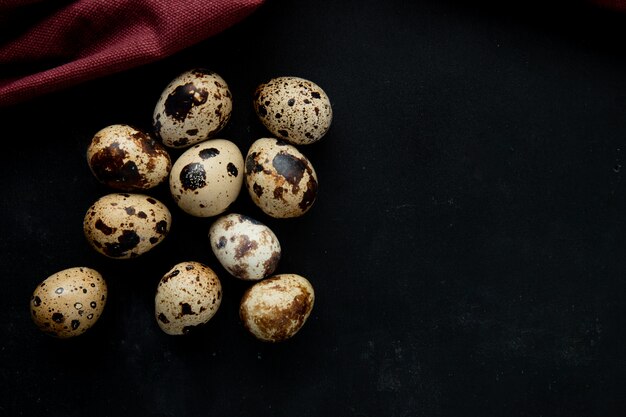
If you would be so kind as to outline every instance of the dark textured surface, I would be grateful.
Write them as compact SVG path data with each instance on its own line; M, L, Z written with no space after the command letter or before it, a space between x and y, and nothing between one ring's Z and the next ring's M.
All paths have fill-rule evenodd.
M622 167L626 145L626 16L577 6L565 12L532 4L509 9L484 3L422 1L269 2L257 13L229 31L167 60L1 111L4 151L0 153L2 291L0 337L0 415L51 416L218 416L623 416L626 412L626 256L626 186ZM318 298L309 321L294 339L279 345L262 344L246 334L238 318L238 302L249 284L228 276L211 254L207 235L211 219L192 218L176 208L165 186L148 192L169 206L174 216L170 235L152 252L129 261L107 259L92 250L83 239L81 223L86 209L109 190L92 177L84 156L91 135L110 123L127 123L148 129L159 93L176 74L193 67L206 67L226 78L234 97L234 114L221 136L237 143L244 153L254 140L267 134L255 116L251 98L257 85L276 75L294 75L314 80L331 96L335 118L329 134L317 144L300 148L317 169L320 186L317 202L302 219L272 220L255 208L244 190L232 209L269 224L280 240L284 251L276 272L294 272L310 278ZM37 283L60 269L85 265L101 271L109 285L109 301L97 326L75 340L55 340L39 332L29 318L28 301ZM185 338L169 337L159 330L153 311L157 282L177 261L205 262L221 276L224 292L222 306L207 327Z

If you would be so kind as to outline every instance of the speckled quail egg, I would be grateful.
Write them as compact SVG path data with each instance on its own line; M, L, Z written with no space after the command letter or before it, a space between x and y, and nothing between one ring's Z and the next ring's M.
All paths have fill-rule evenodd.
M164 147L147 134L128 125L118 124L103 128L94 135L87 151L87 159L89 167L98 181L112 188L127 191L150 189L165 181L168 177L171 166L171 159Z
M232 213L219 218L211 226L209 232L209 238L212 250L221 265L233 276L245 280L259 280L273 273L276 268L281 256L281 249L280 244L276 236L269 227L247 216Z
M38 285L32 295L30 303L32 319L39 329L50 335L60 338L68 338L80 335L93 326L101 315L105 306L107 297L107 286L100 273L87 267L75 267L60 271L50 276Z
M169 83L162 93L156 105L153 115L153 124L155 132L162 140L164 145L175 148L183 148L210 138L220 131L230 119L232 108L232 96L227 84L222 77L215 73L204 69L194 69L181 74Z
M333 116L330 100L324 91L316 84L308 80L296 77L278 77L258 86L254 96L254 106L259 119L268 130L277 137L296 145L304 145L316 142L326 134L330 127Z
M252 144L247 154L245 166L245 176L246 186L253 202L267 214L276 218L284 218L297 217L306 213L311 207L316 199L318 187L317 175L310 161L294 147L280 140L269 138L261 138Z
M160 243L169 232L171 223L171 215L167 207L159 201L147 195L115 193L104 196L95 202L88 210L84 219L84 235L93 248L107 257L123 259L136 257L150 250Z
M221 303L222 291L221 283L214 271L207 266L197 262L183 262L176 265L162 277L158 285L155 300L155 314L158 325L166 333L170 335L179 335L186 334L196 327L207 323L216 313Z
M256 283L245 292L240 305L240 317L245 328L260 341L279 342L293 337L302 327L311 313L315 299L313 287L307 279L295 274L280 274Z
M210 217L223 213L236 199L240 192L243 181L243 157L238 147L232 142L222 139L214 139L198 144L187 150L175 161L171 171L169 180L171 195L181 209L191 215L199 217Z

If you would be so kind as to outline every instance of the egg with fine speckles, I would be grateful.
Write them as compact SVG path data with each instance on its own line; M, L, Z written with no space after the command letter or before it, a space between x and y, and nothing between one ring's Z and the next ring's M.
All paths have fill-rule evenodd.
M232 109L232 96L228 86L224 79L214 72L204 69L193 69L179 75L168 84L160 96L153 113L153 125L155 134L162 139L163 144L168 147L177 148L184 148L208 139L215 136L226 125L230 118Z
M84 234L89 244L97 251L110 258L123 259L133 258L142 255L161 243L168 233L171 225L171 214L167 207L155 198L141 194L115 193L100 197L88 210L83 221Z
M209 238L212 250L221 265L234 277L244 280L259 280L273 273L276 268L281 256L281 249L280 244L276 236L269 227L256 220L241 214L231 213L216 220L211 226L209 232Z
M257 87L254 97L254 107L261 122L275 136L296 145L307 145L318 141L329 131L333 116L331 104L327 95L321 87L311 81L297 77L277 77Z
M215 315L221 303L222 293L221 282L213 270L207 266L198 262L181 262L168 271L160 280L155 298L155 317L160 328L169 335L181 335L189 333L192 329L205 324Z
M243 157L240 150L233 142L222 139L212 139L196 145L182 153L175 162L172 168L169 181L171 195L181 209L188 214L198 217L210 217L223 213L237 198L242 186L244 174L244 166Z
M240 318L245 328L259 340L269 342L280 342L291 338L302 328L312 311L315 299L313 287L307 279L297 274L280 274L256 283L245 292L240 304Z
M107 298L107 285L100 273L95 270L85 267L75 267L60 271L50 276L40 283L34 291L30 301L31 317L39 329L52 336L60 338L69 338L83 334L97 322L103 311Z
M317 175L310 161L297 149L283 141L272 138L262 138L254 142L247 153L245 165L245 183L250 196L255 204L268 215L275 218L288 218L301 216L307 212L316 200L318 189Z
M108 126L97 132L93 137L87 151L87 160L90 169L98 181L107 186L118 190L129 191L143 190L153 188L167 180L171 166L171 159L165 148L148 134L136 128L122 124Z

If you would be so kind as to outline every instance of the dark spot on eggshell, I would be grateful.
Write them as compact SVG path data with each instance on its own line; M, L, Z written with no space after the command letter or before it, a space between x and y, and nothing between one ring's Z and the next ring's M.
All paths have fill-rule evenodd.
M162 220L158 222L157 221L156 227L155 229L157 233L161 234L165 234L167 231L168 225L167 221L163 220Z
M126 190L130 190L143 187L146 183L146 179L139 173L136 163L131 160L125 160L128 156L127 152L119 147L119 143L115 142L109 146L94 153L90 159L90 166L96 178L102 183L113 188Z
M98 304L94 301L93 301L91 302L90 303L90 307L95 309L97 305Z
M245 168L247 173L250 174L261 172L263 171L263 166L257 162L257 158L259 154L259 153L255 152L251 152L247 157L246 160L246 164Z
M190 304L186 303L182 303L178 304L181 306L181 316L188 315L194 315L197 313L194 313L192 309Z
M184 326L182 330L183 335L184 334L188 334L193 331L199 326L197 325L190 325L188 326Z
M189 264L185 266L185 270L189 271L194 269L194 265Z
M52 314L52 320L57 323L63 323L65 319L63 315L63 314L57 312Z
M116 243L105 243L103 250L105 254L111 257L121 257L125 255L128 251L136 247L140 243L140 238L135 231L129 230L123 230L121 235L117 238L118 242Z
M266 276L274 272L280 260L281 256L281 252L277 251L274 251L269 259L268 259L263 263L264 271L264 275Z
M55 293L60 295L61 294L64 292L64 288L60 287L56 289L55 292Z
M125 210L128 215L134 215L135 213L135 208L133 207L126 207Z
M71 326L72 330L77 330L80 325L80 321L78 320L72 320L71 322Z
M243 279L248 279L249 277L248 271L241 265L239 264L235 264L229 268L229 272L234 276Z
M207 148L209 149L204 149L199 152L199 155L201 159L205 160L216 156L220 154L219 150L215 148Z
M141 219L145 219L147 218L147 214L145 212L141 211L140 210L137 214L137 217Z
M296 99L293 98L289 99L287 103L290 107L294 105L295 104L295 100Z
M162 282L162 283L166 283L169 279L174 277L180 274L180 272L179 270L175 270L171 272L163 277Z
M182 147L188 144L189 140L188 138L184 137L182 137L172 142L172 145L178 147Z
M159 241L159 238L157 237L151 237L149 240L150 243L154 245L155 244Z
M95 228L101 232L105 235L110 235L116 231L116 228L113 228L106 225L102 220L103 219L98 219L95 223Z
M154 199L150 197L149 196L146 200L151 204L153 204L153 205L157 203L158 202Z
M279 134L284 137L289 137L289 134L287 130L281 129L279 131L278 129L278 134Z
M275 155L272 161L272 165L278 174L284 177L288 183L290 183L294 188L297 187L307 169L307 165L299 158L282 151Z
M198 134L198 129L190 129L186 131L186 134L190 136L194 136Z
M187 117L189 113L194 106L198 106L206 102L208 97L208 91L205 89L200 89L190 82L176 87L172 93L170 93L165 101L164 106L165 114L170 117L178 121L183 122Z
M36 296L35 296L33 300L33 304L35 307L39 307L41 305L41 301L40 297Z
M247 235L241 235L238 240L238 244L235 249L235 253L234 257L238 260L248 255L252 251L258 249L258 244L255 240L250 240Z
M164 313L160 313L158 316L158 320L165 324L171 323L170 322L167 317L166 317Z
M306 190L304 191L302 199L299 204L300 209L304 212L313 204L316 198L318 188L318 184L311 174L307 183Z
M260 105L257 108L257 110L260 116L263 117L267 116L267 111L265 107L266 106Z
M179 177L183 188L187 190L195 190L204 187L206 184L206 173L202 164L200 163L191 163L182 168Z
M221 249L225 247L227 243L227 240L225 236L221 236L218 241L217 240L216 247L217 249Z
M290 145L286 142L282 140L276 139L275 141L275 145L278 146L287 146Z
M277 200L283 199L283 194L285 190L284 188L280 187L276 187L273 192L274 199L279 199Z
M320 93L318 92L311 92L311 97L315 98L316 99L320 99L321 97Z
M87 319L91 320L92 318L93 320L94 314L89 314L88 316L87 314Z
M314 139L314 136L309 132L305 132L305 137L307 137L309 139Z
M253 192L258 196L256 197L261 197L263 193L263 188L260 186L255 182L253 185Z
M312 102L308 99L305 99L303 100L304 104L309 104Z
M236 166L233 163L229 162L227 166L227 171L230 176L237 177L238 175L238 170Z

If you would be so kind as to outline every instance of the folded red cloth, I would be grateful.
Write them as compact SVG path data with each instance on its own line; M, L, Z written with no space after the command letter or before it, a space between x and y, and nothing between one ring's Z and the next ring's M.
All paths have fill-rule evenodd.
M109 0L105 1L79 0L61 2L57 0L3 0L0 5L0 105L11 104L105 75L128 69L166 57L213 35L241 20L257 8L264 0Z
M621 10L626 10L626 0L593 0L596 4L607 7L612 9Z

